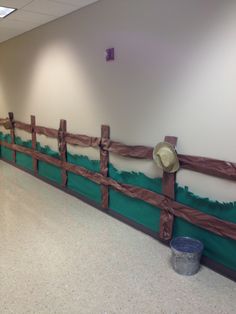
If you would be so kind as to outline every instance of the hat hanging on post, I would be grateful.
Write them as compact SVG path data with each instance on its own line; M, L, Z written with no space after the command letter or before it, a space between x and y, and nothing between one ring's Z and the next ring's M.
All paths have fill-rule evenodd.
M12 129L12 124L9 118L5 118L7 119L4 119L3 123L2 123L5 129Z
M178 157L176 151L172 145L170 143L166 142L161 142L154 147L153 154L153 158L156 163L156 165L164 171L169 173L173 173L178 171L179 167L180 167Z

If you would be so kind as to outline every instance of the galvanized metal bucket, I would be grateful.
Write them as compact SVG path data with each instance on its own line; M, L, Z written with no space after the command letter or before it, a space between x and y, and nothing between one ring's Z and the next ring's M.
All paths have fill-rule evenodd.
M178 273L182 275L186 275L188 276L193 275L197 273L200 267L200 261L204 247L202 242L196 239L195 239L188 237L175 237L170 243L172 254L171 261L173 269Z

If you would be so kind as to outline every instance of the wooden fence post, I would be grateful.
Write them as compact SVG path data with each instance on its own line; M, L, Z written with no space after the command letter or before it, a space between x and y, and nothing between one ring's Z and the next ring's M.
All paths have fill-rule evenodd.
M36 151L36 147L37 143L35 127L36 125L36 119L34 115L31 115L31 128L32 144L32 148L35 152ZM38 161L34 156L33 158L33 165L34 175L38 176L37 175L38 173Z
M160 220L160 231L159 235L161 239L165 241L169 241L172 237L174 220L174 215L169 212L165 210L162 210ZM162 193L166 196L172 200L176 199L175 198L175 190L176 174L174 173L169 173L165 172L163 173L162 186ZM177 143L177 137L167 136L166 136L164 140L164 141L169 143L173 145L173 147L175 147Z
M67 125L66 120L61 119L58 133L58 145L59 149L60 157L63 162L66 162L67 160L67 147L65 139L65 137L67 129ZM66 170L62 168L62 186L65 187L66 187L67 181L67 172Z
M110 127L106 125L102 125L101 128L101 136L100 155L100 172L103 176L108 177L109 153L109 152L103 148L108 144L110 137ZM102 205L103 209L108 209L109 207L109 187L104 185L103 184L101 188L102 196Z
M15 144L15 131L14 120L14 116L13 112L9 112L8 115L11 125L10 133L11 135L11 144ZM16 161L16 152L14 149L12 153L13 159L14 164Z

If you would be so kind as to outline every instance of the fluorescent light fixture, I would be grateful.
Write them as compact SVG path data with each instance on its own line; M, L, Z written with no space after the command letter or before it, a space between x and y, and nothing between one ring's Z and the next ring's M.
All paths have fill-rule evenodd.
M16 10L15 8L11 8L5 7L0 6L0 18L3 18L7 16Z

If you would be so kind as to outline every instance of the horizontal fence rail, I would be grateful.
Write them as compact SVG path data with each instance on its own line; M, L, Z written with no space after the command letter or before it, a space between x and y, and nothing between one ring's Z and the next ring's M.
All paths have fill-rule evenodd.
M100 146L101 138L97 137L90 137L86 135L79 135L68 133L65 134L65 139L66 143L73 145L77 145L83 147L98 147Z
M229 162L210 158L184 155L178 155L180 161L181 167L184 169L188 169L197 172L203 173L205 174L214 176L225 179L232 180L236 181L236 163Z
M197 226L221 236L236 240L236 224L215 217L175 201L174 191L175 181L175 175L163 173L163 190L161 194L139 187L126 184L122 184L109 177L108 171L109 157L109 153L114 153L124 157L146 159L151 160L152 156L153 148L144 146L131 146L110 140L110 130L109 126L102 126L101 131L101 137L92 137L85 135L72 134L66 131L66 120L60 120L59 130L41 126L37 126L35 116L31 116L31 123L29 124L14 120L13 113L9 113L9 118L12 124L10 132L11 136L11 144L0 140L0 145L13 150L13 163L17 152L23 153L33 158L34 175L38 173L38 161L43 161L60 168L62 172L62 186L66 188L67 178L67 173L70 172L84 177L96 183L101 185L102 197L102 207L107 210L109 206L109 187L127 196L141 200L158 208L162 211L160 222L160 238L165 241L171 240L172 235L173 221L174 217L179 217ZM236 180L236 163L228 162L209 158L183 155L178 154L181 168L199 172L231 180ZM67 144L76 145L83 147L94 147L100 149L100 173L91 171L67 161ZM38 133L58 140L60 159L46 155L36 150L36 137ZM23 130L32 134L32 148L28 148L20 145L15 144L15 128ZM165 141L169 142L175 146L177 142L177 138L173 137L166 137ZM0 119L0 125L4 124L5 119Z
M230 180L236 180L236 163L214 159L213 158L201 157L188 155L178 154L179 161L182 169L187 169L193 171L218 177ZM134 146L122 144L122 143L110 140L104 140L102 149L124 157L143 159L152 160L153 147L143 146ZM66 132L65 135L65 140L67 144L76 145L83 147L100 147L101 143L101 137L92 137L85 135L74 134ZM51 128L35 125L33 130L38 134L45 135L45 136L57 139L58 137L58 130ZM23 130L27 132L32 133L32 125L18 121L13 122L14 127ZM4 119L0 118L0 125L3 125Z
M124 157L134 158L143 159L147 159L152 160L153 158L153 149L152 147L140 146L135 146L125 145L121 143L112 141L110 142L108 142L104 149L109 151L110 152L117 154Z
M19 121L15 121L14 124L15 128L22 130L23 130L30 133L32 132L32 128L30 124L24 123Z
M54 138L58 138L58 130L52 128L48 128L41 126L37 126L36 124L35 128L35 132L40 135L44 135L48 137Z

